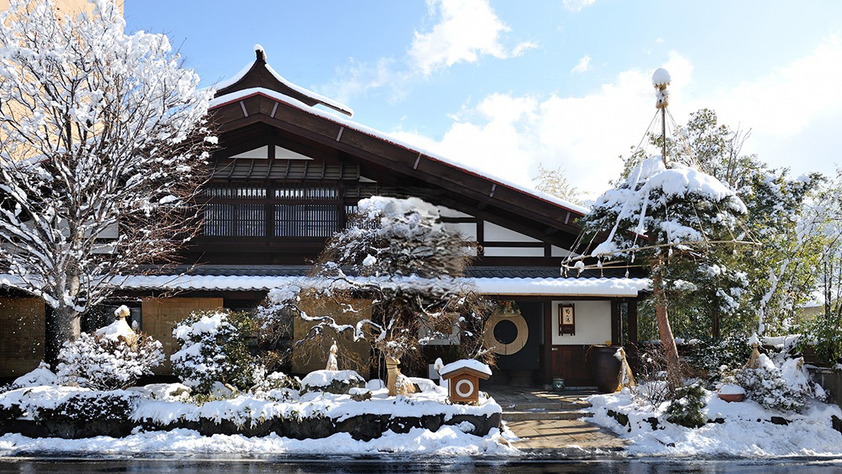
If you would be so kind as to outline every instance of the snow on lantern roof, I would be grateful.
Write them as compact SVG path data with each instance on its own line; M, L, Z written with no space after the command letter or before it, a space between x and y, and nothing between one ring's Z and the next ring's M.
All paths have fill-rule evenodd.
M471 371L476 372L476 375L481 376L480 374L490 377L492 374L491 370L489 366L479 361L471 359L462 359L448 364L441 368L439 372L442 378L450 378L448 375L454 376L463 371Z
M299 95L313 103L308 105L309 107L320 104L330 108L348 116L352 117L354 113L351 108L339 102L295 84L287 80L272 68L266 61L266 53L261 44L255 44L254 49L256 58L254 62L247 65L234 76L225 80L219 82L214 86L219 93L230 88L244 79L253 69L262 67L267 72L277 81L281 84L282 88L286 88ZM217 96L217 99L223 99L240 91L229 91Z

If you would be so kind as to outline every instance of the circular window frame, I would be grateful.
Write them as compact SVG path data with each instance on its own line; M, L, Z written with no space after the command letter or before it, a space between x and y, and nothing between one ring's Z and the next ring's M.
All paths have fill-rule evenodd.
M514 355L525 347L529 334L528 326L522 314L505 314L497 313L492 315L486 323L484 337L485 344L496 354L505 356L510 355ZM517 332L515 339L511 343L505 344L497 341L494 336L494 328L502 321L509 321L515 325Z

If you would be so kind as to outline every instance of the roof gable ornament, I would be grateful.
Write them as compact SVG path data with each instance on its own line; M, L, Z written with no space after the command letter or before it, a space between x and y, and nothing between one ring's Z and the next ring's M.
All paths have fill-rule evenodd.
M353 117L353 111L350 107L290 82L274 70L266 61L267 56L264 48L259 44L254 44L255 61L242 69L239 73L232 77L216 84L217 93L214 100L222 99L231 94L248 89L256 92L267 91L284 95L312 107L320 105L341 113L349 117Z

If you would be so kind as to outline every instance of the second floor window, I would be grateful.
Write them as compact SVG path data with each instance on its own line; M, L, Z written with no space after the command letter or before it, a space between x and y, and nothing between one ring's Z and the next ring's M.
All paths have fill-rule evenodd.
M210 237L268 237L319 238L328 238L338 229L343 217L342 195L338 187L316 183L295 183L270 186L210 186L202 193L207 199L205 210L204 235Z

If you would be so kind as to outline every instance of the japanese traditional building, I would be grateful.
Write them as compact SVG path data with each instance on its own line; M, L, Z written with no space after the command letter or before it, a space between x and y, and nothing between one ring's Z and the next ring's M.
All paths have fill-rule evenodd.
M316 257L331 234L342 228L360 199L372 196L418 197L439 207L444 225L478 242L482 249L467 276L481 293L498 301L499 309L489 323L487 341L496 345L498 360L491 382L530 385L550 385L554 379L563 378L568 386L594 385L585 358L590 345L636 343L636 300L646 281L606 271L562 278L559 266L581 231L575 220L587 212L585 208L509 183L408 145L352 121L350 108L288 82L267 64L265 52L257 46L255 61L236 76L220 84L211 105L211 119L218 129L219 147L212 159L212 178L203 193L206 204L202 233L183 252L184 267L169 268L162 274L127 277L112 303L129 305L141 329L160 340L172 351L172 326L197 309L253 309L269 291L309 272L308 262ZM0 377L16 376L34 368L43 356L44 305L40 300L0 297ZM107 322L88 317L88 328ZM19 314L28 313L26 330L22 329Z

